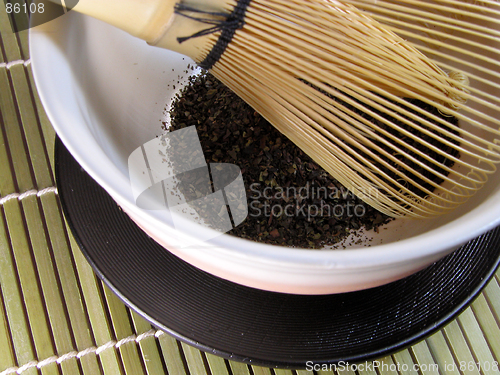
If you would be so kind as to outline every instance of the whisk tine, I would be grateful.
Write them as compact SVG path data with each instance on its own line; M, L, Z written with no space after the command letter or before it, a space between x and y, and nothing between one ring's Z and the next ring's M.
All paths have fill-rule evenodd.
M434 0L399 0L391 1L383 0L375 2L360 0L349 0L348 3L362 10L375 12L369 14L377 20L377 13L385 13L389 10L396 12L400 15L415 16L422 16L431 19L443 21L447 23L453 21L463 27L472 27L483 30L483 32L496 34L499 30L487 30L486 28L461 20L466 17L484 22L496 22L499 14L500 16L500 8L497 1L489 2L488 5L478 3L473 4L463 0L450 0L446 1Z
M249 58L254 58L255 60L255 64L257 64L262 63L261 59L261 55L257 56L256 56L254 52L250 51L249 50L248 55L243 52L243 48L239 49L241 50L240 55L241 57L246 56ZM262 52L260 53L265 54L267 49L263 47L260 51L258 46L252 46L252 50ZM305 72L300 72L296 70L295 71L291 72L297 76L298 76L302 74L304 76ZM323 72L319 70L317 72L319 77ZM437 119L437 121L441 121L444 126L445 122L441 119ZM323 88L324 90L328 90L328 88L324 87ZM393 96L393 99L397 100L397 98ZM295 65L291 63L292 67ZM478 141L483 141L480 139L478 139ZM330 83L333 80L329 80ZM365 97L369 97L366 95L365 93ZM491 130L489 127L487 130ZM414 108L417 110L419 109ZM395 106L392 107L395 108ZM481 150L483 149L482 147Z
M308 91L306 97L312 100L300 110L303 113L312 116L316 113L327 118L327 122L324 128L315 126L315 121L310 124L314 127L326 137L329 137L332 142L340 142L338 147L342 147L343 142L353 142L351 137L362 134L362 129L371 133L367 138L380 138L368 128L362 126L361 122L368 124L367 120L362 118L357 114L348 109L339 105L340 109L336 111L328 112L320 104L323 100L330 108L334 108L335 104L332 99L324 96L320 97L317 95L318 91L309 86L306 86L301 89L302 92ZM392 136L394 143L385 142L388 148L394 147L393 151L402 152L394 146L399 143L408 147L408 145L395 137ZM387 157L391 157L391 154L372 143L371 140L367 140L364 144L370 144L371 149L376 149ZM447 154L425 141L421 143L433 151L445 155ZM417 153L420 157L427 158L429 162L435 163L432 159L427 157L423 152L417 149L410 147L413 152ZM418 139L419 138L403 129L397 129L410 138ZM420 131L436 139L442 139L423 129ZM390 133L382 129L377 130L387 136L392 137ZM449 159L462 164L460 160L448 155ZM292 107L301 108L301 103L295 102ZM388 126L395 125L380 117L380 121L385 121ZM340 94L347 103L350 99ZM360 149L364 147L357 143L356 147ZM276 82L272 82L274 87L279 87ZM334 123L338 126L337 127L327 126ZM444 143L453 144L444 140L440 140ZM279 79L279 72L275 72L277 78ZM365 113L371 113L367 108ZM318 100L314 100L315 93ZM282 96L286 95L280 90ZM298 100L301 98L295 97L294 99ZM466 165L473 168L473 165ZM375 113L372 117L376 118ZM448 172L452 172L450 168ZM367 150L362 151L367 152Z
M434 60L426 58L409 43L396 54L389 53L391 43L400 41L386 30L396 30L390 25L385 29L374 29L391 38L376 40L363 40L352 38L352 32L363 32L342 19L337 21L338 28L345 27L351 35L326 28L328 21L316 15L320 6L314 1L306 5L318 20L314 23L301 13L299 1L270 0L262 4L258 2L249 10L245 27L236 33L233 42L212 72L265 116L304 150L340 181L360 193L366 201L383 212L395 216L426 217L446 212L468 199L487 179L487 175L493 173L500 158L500 147L476 133L475 128L498 135L500 124L495 117L469 107L460 96L451 106L461 111L449 110L456 117L472 126L472 130L451 124L436 114L429 113L399 97L413 97L444 110L442 103L454 95L466 95L468 100L492 108L498 99L494 94L481 97L482 90L454 84L454 71L448 77ZM370 65L387 62L391 67L375 72ZM336 40L314 39L315 34ZM352 8L342 3L339 7L346 11ZM439 147L447 147L456 154L451 154ZM436 157L446 159L450 164L443 164ZM257 77L267 76L270 81L264 82ZM422 62L410 59L416 56L422 57ZM327 52L328 47L336 48L333 54ZM441 146L430 143L430 139L440 142ZM296 28L286 26L291 22L297 24ZM287 86L278 84L288 78ZM428 150L437 156L430 156L423 150ZM329 70L327 60L335 66ZM482 61L493 62L480 55ZM407 126L413 131L402 128L400 124ZM473 53L455 48L459 52ZM355 55L356 50L364 52ZM373 124L374 119L381 125Z

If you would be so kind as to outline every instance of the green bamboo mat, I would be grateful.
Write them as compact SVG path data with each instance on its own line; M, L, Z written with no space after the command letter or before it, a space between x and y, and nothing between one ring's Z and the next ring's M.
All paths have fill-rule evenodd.
M337 371L278 370L247 365L222 359L190 347L157 330L128 308L98 280L80 252L63 219L54 180L53 151L55 135L42 107L34 85L29 57L27 32L12 33L5 12L0 10L0 271L0 375L14 374L73 375L119 374L132 375L148 374L191 375L256 375L355 374L353 370ZM499 374L497 362L500 358L500 297L499 272L472 305L456 319L436 334L408 349L378 360L378 369L368 366L355 372L362 374Z

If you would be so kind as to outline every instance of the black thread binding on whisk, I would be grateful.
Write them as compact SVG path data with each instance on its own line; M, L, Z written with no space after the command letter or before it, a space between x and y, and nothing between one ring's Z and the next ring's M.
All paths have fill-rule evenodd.
M210 69L220 58L231 41L236 31L244 26L244 22L246 10L251 0L239 0L233 10L230 14L218 12L210 12L204 11L182 4L177 3L174 8L174 12L188 18L214 26L200 31L188 37L178 37L177 40L180 44L187 40L221 31L219 38L207 56L198 65L205 69ZM210 16L211 18L193 16L185 12L199 13L201 15Z

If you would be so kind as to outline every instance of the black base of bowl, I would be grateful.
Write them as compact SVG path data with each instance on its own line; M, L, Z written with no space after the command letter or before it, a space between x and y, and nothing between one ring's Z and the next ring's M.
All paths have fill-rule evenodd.
M470 242L442 260L411 276L384 286L362 291L342 294L314 296L294 295L269 292L241 286L208 274L184 262L160 246L137 227L100 186L86 174L61 143L56 141L56 168L57 186L66 218L82 251L99 277L129 306L155 325L179 339L200 349L226 358L267 367L304 368L311 364L353 363L378 358L413 344L442 327L464 309L478 294L497 269L500 257L500 227Z

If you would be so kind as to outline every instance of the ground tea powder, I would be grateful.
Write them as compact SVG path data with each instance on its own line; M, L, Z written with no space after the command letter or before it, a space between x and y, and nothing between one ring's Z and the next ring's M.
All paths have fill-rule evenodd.
M284 136L242 100L210 74L204 73L190 78L189 82L175 98L170 111L171 122L167 130L172 131L195 125L207 163L231 163L240 166L246 190L248 205L248 215L245 221L227 233L246 239L271 244L304 248L319 248L339 243L353 231L375 229L392 220L360 200L319 166L299 148Z

